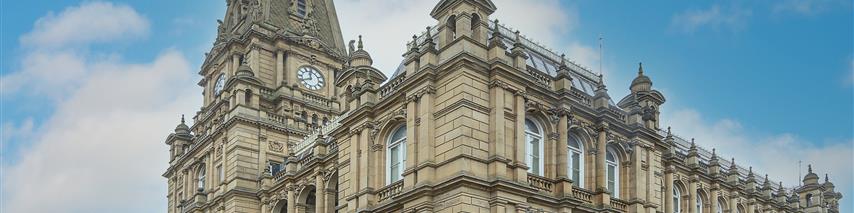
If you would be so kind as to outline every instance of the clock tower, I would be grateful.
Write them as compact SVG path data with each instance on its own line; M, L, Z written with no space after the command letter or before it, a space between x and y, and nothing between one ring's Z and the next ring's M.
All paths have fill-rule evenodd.
M255 195L240 192L262 190L263 182L283 169L287 158L296 144L340 114L343 108L336 94L340 94L333 82L348 60L333 0L226 0L227 8L224 18L218 21L218 35L199 72L202 78L197 84L203 88L203 105L192 118L193 124L189 128L185 125L179 128L186 133L170 135L166 142L171 147L170 166L164 175L169 181L169 212L189 212L193 209L219 209L234 213L237 203L264 203Z

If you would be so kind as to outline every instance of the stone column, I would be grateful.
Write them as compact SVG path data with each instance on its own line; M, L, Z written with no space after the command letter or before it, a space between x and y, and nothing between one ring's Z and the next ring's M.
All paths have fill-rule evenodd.
M673 196L674 184L673 169L671 165L666 165L665 172L664 170L665 176L665 181L664 179L665 185L665 193L664 191L665 196L664 201L665 205L664 210L665 208L665 213L674 213L674 209L675 205L680 205L678 204L673 203Z
M373 187L371 183L383 169L378 167L371 156L372 150L370 139L370 135L373 128L369 125L362 129L360 136L360 143L361 155L359 158L359 167L361 176L359 182L359 187L355 190L360 191L369 189ZM359 197L358 206L361 208L365 208L373 203L373 196L370 194L365 194Z
M730 198L728 203L729 205L729 212L732 213L736 213L737 211L737 204L736 200L738 197L735 193L734 195L731 191L729 198Z
M505 89L495 81L490 89L490 103L489 126L489 142L488 146L489 158L490 160L499 159L513 159L513 156L508 155L506 151L505 128L505 98ZM507 177L507 166L502 162L494 161L490 161L488 170L490 176L505 178Z
M348 204L347 209L354 211L358 208L358 199L357 195L359 191L358 184L361 180L360 180L364 174L364 171L359 171L359 157L360 153L359 144L359 136L360 130L354 130L356 129L350 131L349 150L350 163L349 164L349 170L351 173L349 182L349 186L343 197L348 197L347 199Z
M515 157L514 161L516 165L515 171L516 175L516 181L523 183L527 182L527 165L525 161L526 158L525 153L526 146L525 131L525 124L524 124L526 116L525 101L525 94L521 91L517 91L515 98L515 108L516 116L515 127L516 125Z
M558 126L557 130L559 134L558 138L558 142L556 144L556 148L557 152L556 157L556 175L559 182L558 186L560 187L557 192L559 196L570 197L572 196L572 183L570 179L570 175L568 169L568 115L569 115L567 111L562 111L559 116Z
M286 187L287 193L287 207L286 205L287 212L296 212L296 206L295 187L292 185L290 185Z
M560 112L559 115L558 127L557 130L559 135L556 145L555 143L556 152L556 178L569 178L568 163L568 116L567 112Z
M607 122L601 122L598 128L599 132L598 133L596 161L596 190L607 191L606 167L607 133L609 126Z
M238 68L240 65L240 55L237 53L235 53L232 57L231 69L229 69L229 71L227 75L227 77L233 76L236 72Z
M597 163L596 172L596 177L597 181L596 194L594 203L601 206L605 207L609 207L611 198L611 192L608 192L607 183L606 161L607 139L607 135L609 124L606 122L601 122L599 125L599 129L597 145L596 165ZM617 188L619 185L617 183Z
M326 188L324 179L324 175L322 172L318 172L318 173L315 177L315 195L316 199L315 200L315 204L316 212L322 213L326 213L327 212L326 207Z
M416 165L430 164L434 163L435 153L435 148L434 143L435 139L434 132L434 118L433 116L434 90L431 86L422 96L419 102L418 112L419 114L415 124L418 134L417 139L418 161ZM428 166L426 166L417 171L418 177L417 181L426 183L431 182L435 177L435 168Z
M718 209L718 203L719 203L718 199L719 187L717 183L713 183L711 187L710 195L708 197L710 205L710 212L712 213L716 213Z
M419 98L417 94L408 97L406 105L406 138L406 152L403 177L404 181L404 187L408 188L414 185L417 180L414 170L417 164L417 160L419 156L418 144L422 141L418 141L417 135L418 131L415 127L415 123L417 111L417 105Z
M689 196L688 203L690 204L688 205L689 213L697 213L698 209L696 205L696 201L698 196L698 183L699 179L696 175L692 175L691 179L690 180L688 192Z
M756 202L755 199L751 198L749 199L748 200L747 213L755 213L756 206Z
M276 60L275 65L276 63L275 78L276 78L274 84L277 88L283 84L284 82L285 77L284 60L284 51L279 49L276 53Z

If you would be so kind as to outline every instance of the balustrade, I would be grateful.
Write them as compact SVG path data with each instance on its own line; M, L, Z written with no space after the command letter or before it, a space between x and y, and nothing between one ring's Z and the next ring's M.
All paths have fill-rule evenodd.
M610 204L611 208L619 210L623 212L626 212L627 210L627 206L626 202L616 198L611 198L611 200Z
M593 193L582 188L573 187L572 190L572 196L575 198L579 199L588 203L592 202L592 199Z
M528 174L527 178L529 185L539 190L547 191L548 192L552 192L553 187L554 185L553 181L546 178L530 174Z
M376 195L378 196L378 202L383 202L381 201L387 200L401 193L403 188L403 182L402 180L393 183L380 189L376 191Z

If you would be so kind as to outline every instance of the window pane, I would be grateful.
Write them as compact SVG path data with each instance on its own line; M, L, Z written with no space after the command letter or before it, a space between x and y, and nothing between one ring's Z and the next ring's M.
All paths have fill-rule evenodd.
M397 146L393 146L395 147L392 147L390 154L391 159L391 163L396 164L398 163L399 159L398 153L399 151L399 147Z
M525 120L526 130L531 132L534 133L539 134L539 130L535 123L529 119L527 119Z

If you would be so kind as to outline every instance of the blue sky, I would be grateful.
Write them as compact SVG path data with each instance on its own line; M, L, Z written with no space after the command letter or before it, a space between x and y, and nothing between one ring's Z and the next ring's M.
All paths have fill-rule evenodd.
M603 69L612 98L618 99L627 94L629 81L636 75L638 61L668 99L663 109L663 122L684 137L695 137L703 147L716 148L726 157L735 157L741 165L753 166L790 186L797 183L797 162L813 163L820 174L831 171L831 180L851 199L854 156L854 18L851 1L823 0L801 1L635 1L627 2L538 0L534 1L495 0L499 10L492 17L596 70L600 61L597 40L600 34L604 37ZM58 0L54 1L5 1L0 4L0 52L2 148L2 194L3 210L23 210L27 212L56 211L49 206L66 206L66 212L113 212L122 207L124 212L161 212L165 207L165 180L160 175L166 166L168 148L162 142L181 114L193 114L200 104L197 70L215 35L216 20L224 14L225 2L196 0L100 1ZM408 0L336 0L346 41L362 33L377 67L389 74L398 63L408 37L435 22L427 15L435 2ZM67 198L76 190L104 195L131 196L147 202L116 201L112 206ZM51 205L36 205L27 190L61 186L69 192L58 194ZM107 170L112 174L87 182L88 173ZM116 168L114 164L133 165L135 169ZM845 201L842 209L851 209L851 201ZM80 197L97 195L78 192Z

